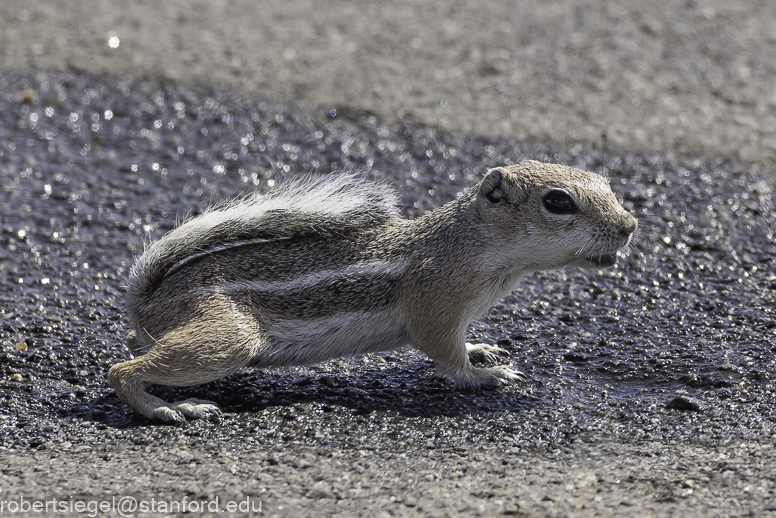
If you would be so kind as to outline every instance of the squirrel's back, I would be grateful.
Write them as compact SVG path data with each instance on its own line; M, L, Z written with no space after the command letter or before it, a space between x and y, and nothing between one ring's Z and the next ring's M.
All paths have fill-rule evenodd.
M200 215L185 222L149 246L137 260L130 272L127 290L126 305L133 320L137 304L148 298L166 277L202 256L225 250L263 242L309 236L339 235L376 226L399 217L397 192L386 184L369 181L354 173L343 173L315 178L308 177L288 182L266 194L255 194L213 206Z

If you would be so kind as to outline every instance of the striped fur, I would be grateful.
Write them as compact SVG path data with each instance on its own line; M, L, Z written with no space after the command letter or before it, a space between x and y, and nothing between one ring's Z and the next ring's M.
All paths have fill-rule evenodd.
M148 298L156 287L169 275L204 256L249 245L312 235L326 236L351 232L373 227L399 217L397 192L384 184L366 181L353 172L316 178L306 177L285 183L273 191L262 195L256 194L211 207L203 214L187 221L148 247L131 269L127 288L126 305L133 323L137 323L134 307L138 302Z
M342 268L317 271L296 277L290 280L275 281L271 280L260 280L232 281L213 287L195 289L192 293L198 296L211 293L234 294L254 292L263 293L276 293L282 295L286 293L301 290L310 290L322 284L346 280L362 276L373 278L385 277L390 278L400 278L408 264L407 260L391 263L381 260L375 260L346 266Z

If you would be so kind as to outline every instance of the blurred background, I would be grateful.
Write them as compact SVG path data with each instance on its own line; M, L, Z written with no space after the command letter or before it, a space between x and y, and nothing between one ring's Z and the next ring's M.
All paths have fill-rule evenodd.
M36 69L118 73L230 87L239 92L302 106L333 110L343 106L365 110L383 118L411 118L427 124L488 136L568 142L598 142L605 130L610 141L631 151L730 157L766 166L776 160L776 3L766 0L665 0L661 1L529 0L514 2L451 0L346 1L338 0L238 0L98 1L59 2L39 0L4 0L0 5L0 71Z

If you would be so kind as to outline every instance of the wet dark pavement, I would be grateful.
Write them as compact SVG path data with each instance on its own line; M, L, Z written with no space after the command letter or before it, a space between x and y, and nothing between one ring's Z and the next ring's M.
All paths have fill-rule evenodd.
M201 86L106 75L4 72L0 78L0 271L3 286L0 319L0 455L6 458L0 478L9 495L44 495L46 477L37 468L57 462L104 465L92 476L75 476L63 494L87 496L116 491L114 475L122 469L141 470L121 491L206 498L208 494L254 495L276 514L292 516L308 508L326 515L394 514L571 515L689 514L724 515L776 512L773 444L775 439L776 260L773 170L751 175L744 163L631 153L609 147L602 165L601 143L555 144L482 138L399 120L387 120L347 106L312 112ZM120 402L105 379L108 367L129 356L122 343L129 330L121 309L124 279L135 255L186 216L199 213L215 200L271 187L293 175L355 169L398 186L410 216L440 205L477 181L487 168L530 158L558 162L608 174L614 191L641 224L631 250L614 269L537 274L470 329L470 340L497 343L511 353L510 363L529 377L528 385L474 393L455 391L424 355L408 350L275 371L248 371L200 387L151 389L166 399L196 397L217 401L227 413L217 420L170 427L148 422ZM163 470L175 466L160 483L142 472ZM532 467L544 483L531 483ZM621 463L642 462L627 470Z

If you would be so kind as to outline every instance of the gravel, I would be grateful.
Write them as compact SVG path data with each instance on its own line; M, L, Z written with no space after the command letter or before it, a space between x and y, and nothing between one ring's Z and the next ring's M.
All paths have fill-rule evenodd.
M250 502L270 516L447 516L459 514L486 516L761 516L776 512L774 375L776 275L774 177L730 159L701 159L608 147L604 160L598 144L487 137L353 108L311 109L211 86L113 74L9 70L0 75L0 393L0 482L4 501L63 499L70 504L128 496L147 501ZM430 360L410 350L332 361L304 368L244 372L200 387L151 389L165 399L202 398L215 400L227 411L221 418L171 427L148 422L120 402L104 378L109 366L129 356L122 342L128 330L121 308L124 279L135 255L188 214L199 213L215 200L272 186L297 173L358 169L399 186L410 217L441 204L476 182L486 168L529 158L552 161L606 173L623 204L641 220L632 250L613 269L538 274L469 329L470 339L496 343L511 353L510 363L530 378L528 385L474 393L459 392L435 374ZM144 515L180 514L155 508Z

